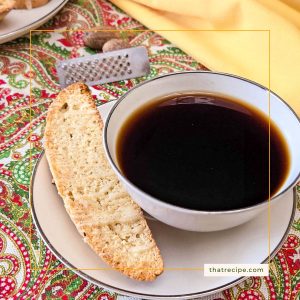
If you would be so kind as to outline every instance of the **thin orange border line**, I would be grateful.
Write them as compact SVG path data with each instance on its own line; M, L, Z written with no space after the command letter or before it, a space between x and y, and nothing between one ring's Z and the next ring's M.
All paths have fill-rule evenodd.
M124 29L119 29L103 30L99 29L95 30L91 29L83 30L78 29L76 30L40 30L36 29L34 30L30 30L30 73L32 73L32 49L31 45L32 39L32 32L53 32L57 33L70 32L96 32L101 31L112 32L116 31L117 32L123 31L124 32L176 32L180 31L187 32L268 32L268 97L269 131L269 145L268 149L269 153L269 177L268 188L269 192L268 207L268 264L270 264L271 258L270 234L271 228L271 208L270 204L271 200L270 193L270 172L271 174L270 165L270 127L271 123L270 114L270 67L271 61L270 57L271 53L270 33L270 29L258 29L232 30L227 29L221 30L216 30L188 29L177 30L173 29L162 29L158 30L154 29L130 29L132 30ZM30 125L29 127L31 131L32 113L32 79L30 75L30 99L29 103L30 107ZM204 268L164 268L164 270L204 270ZM68 268L57 270L111 270L113 269L107 268L84 269ZM32 214L30 213L30 241L32 244ZM32 175L32 158L31 156L32 146L30 142L30 175ZM30 212L32 211L32 205L31 201L32 197L30 197ZM43 270L46 268L39 268L37 269L31 269L34 270ZM55 268L51 269L47 268L47 270L55 270Z
M29 137L31 136L32 132L31 133L32 127L32 39L31 30L30 33L30 43L29 47L30 59L29 57L30 67L29 86L30 90L29 97L29 114L30 114L29 118L30 122L29 127ZM32 223L33 225L32 216L32 212L31 214L32 208L32 198L30 194L31 192L29 188L29 196L30 216L30 229L29 227L30 242L32 245L32 234L33 228ZM29 164L30 180L30 184L31 186L32 166L32 144L33 143L29 142L30 147L29 152Z
M46 270L51 271L58 270L87 270L96 271L98 270L103 271L107 270L118 271L118 270L108 267L100 268L53 268L49 269L46 267L44 268L40 268L34 269L36 268L32 268L30 269L35 271L42 270ZM170 267L168 268L163 268L163 271L203 271L204 269L203 267L187 268L179 268L181 267L175 268ZM146 268L145 270L151 270L151 268ZM137 269L139 270L143 270L142 268ZM127 268L127 270L130 270L130 268Z
M125 31L134 32L163 32L161 31L170 32L176 32L180 31L187 32L267 32L271 30L267 29L260 29L262 30L258 29L249 30L245 29L246 30L240 30L236 29L236 30L232 29L232 30L228 29L220 30L209 29L205 30L197 29L173 29L143 29L86 29L82 30L80 29L58 30L52 29L54 30L40 29L42 30L35 29L37 30L30 30L30 32L59 32L57 33L64 32L94 32L98 31L113 32Z
M271 252L271 112L270 95L271 75L271 63L270 65L271 59L270 47L271 45L271 33L269 29L268 34L268 85L268 112L269 116L268 121L269 121L268 126L268 139L269 137L268 146L268 166L269 170L268 187L268 193L269 197L268 202L268 257L269 255L268 262L269 266L271 262L271 256L270 258Z

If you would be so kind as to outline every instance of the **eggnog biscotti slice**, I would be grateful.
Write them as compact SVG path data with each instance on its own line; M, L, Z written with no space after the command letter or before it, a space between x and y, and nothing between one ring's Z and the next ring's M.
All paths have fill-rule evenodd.
M139 280L154 280L163 270L163 262L158 248L153 238L139 206L132 200L123 187L112 170L105 156L104 149L102 144L103 124L87 86L79 82L68 87L61 92L50 106L47 118L45 133L45 144L46 154L55 183L69 215L86 242L105 262L130 277Z

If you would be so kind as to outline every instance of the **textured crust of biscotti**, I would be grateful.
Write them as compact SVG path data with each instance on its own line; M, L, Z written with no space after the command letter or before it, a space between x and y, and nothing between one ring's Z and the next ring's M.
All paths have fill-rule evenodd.
M103 130L103 124L87 85L76 83L61 91L49 108L45 132L45 150L48 161L58 192L63 199L66 210L86 243L109 265L130 277L139 280L154 280L163 270L163 263L160 253L140 208L130 197L121 184L112 170L106 158L102 142Z

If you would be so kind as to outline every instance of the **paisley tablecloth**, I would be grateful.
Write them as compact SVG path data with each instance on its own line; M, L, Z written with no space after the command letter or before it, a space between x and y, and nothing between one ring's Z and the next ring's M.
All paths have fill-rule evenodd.
M32 69L30 69L29 35L0 46L0 196L0 299L81 299L91 299L106 300L127 298L95 286L65 268L46 247L31 223L29 196L29 187L31 175L31 169L29 165L29 152L30 148L35 161L43 149L43 131L48 106L59 91L55 66L57 60L85 55L92 52L83 46L82 38L83 32L74 32L35 32L32 37ZM272 262L270 277L251 278L231 289L210 297L209 299L239 300L254 299L300 299L300 201L298 201L297 213L287 240ZM60 13L44 25L42 29L88 29L97 24L107 24L119 29L145 29L144 27L108 2L99 0L71 0ZM131 45L145 45L150 52L151 73L146 77L151 78L164 73L186 70L204 69L204 67L160 36L150 31L137 33L131 37ZM100 85L92 88L97 106L117 98L140 81L147 78L121 81L117 83ZM29 106L30 94L30 77L32 81L32 111ZM300 185L298 191L300 195Z

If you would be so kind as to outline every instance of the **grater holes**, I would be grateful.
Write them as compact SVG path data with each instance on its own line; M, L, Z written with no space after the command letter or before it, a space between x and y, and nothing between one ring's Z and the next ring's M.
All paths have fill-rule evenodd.
M111 79L123 78L130 75L134 74L134 65L129 58L130 54L125 52L124 52L119 55L101 55L98 57L82 59L82 61L67 62L67 63L64 62L60 63L59 68L63 75L65 84L70 84L77 81L90 82L96 82L100 80L104 80L106 82Z

